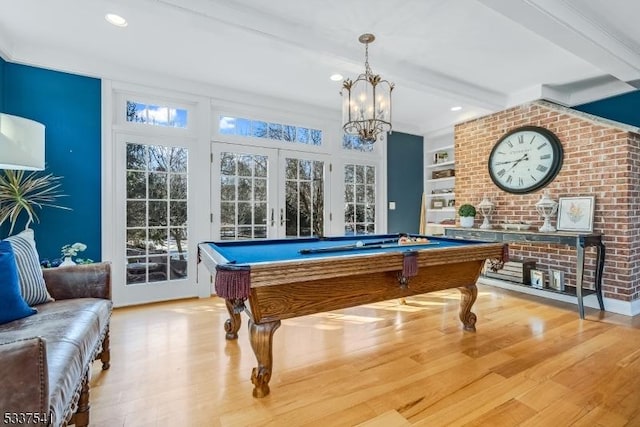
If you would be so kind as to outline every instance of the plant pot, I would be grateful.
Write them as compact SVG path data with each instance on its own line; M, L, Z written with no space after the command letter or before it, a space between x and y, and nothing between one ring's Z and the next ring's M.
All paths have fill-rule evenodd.
M469 217L460 217L460 226L468 228L473 227L474 223L475 217L467 216Z

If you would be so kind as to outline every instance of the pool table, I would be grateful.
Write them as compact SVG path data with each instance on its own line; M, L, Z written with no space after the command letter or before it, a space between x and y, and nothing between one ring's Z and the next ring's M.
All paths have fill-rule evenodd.
M252 372L253 396L259 398L269 395L269 382L272 370L272 345L273 335L283 319L328 311L451 288L458 288L462 295L459 316L466 331L475 331L476 315L470 310L477 297L476 282L485 260L491 258L503 259L505 246L501 244L426 236L409 236L404 244L397 243L402 236L397 235L370 235L338 237L204 242L199 244L199 259L215 277L216 294L224 299L230 316L225 324L226 340L236 339L241 325L241 313L246 312L249 318L249 337L258 365Z

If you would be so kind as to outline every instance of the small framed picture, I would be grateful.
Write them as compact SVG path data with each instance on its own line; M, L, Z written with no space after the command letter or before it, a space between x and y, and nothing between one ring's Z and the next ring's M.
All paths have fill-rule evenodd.
M435 198L431 200L431 208L434 209L441 209L445 207L446 205L446 200L441 198Z
M531 269L530 272L531 281L531 285L533 288L542 289L544 288L545 280L544 274L541 270Z
M455 207L455 199L449 199L447 203L447 206L450 207Z
M559 291L565 291L564 278L564 271L555 270L551 269L549 273L550 277L549 282L549 288Z
M558 209L557 230L562 231L593 232L594 209L595 196L581 196L579 197L559 197Z
M436 152L434 155L434 163L438 164L447 162L449 160L447 151L442 151L440 152Z

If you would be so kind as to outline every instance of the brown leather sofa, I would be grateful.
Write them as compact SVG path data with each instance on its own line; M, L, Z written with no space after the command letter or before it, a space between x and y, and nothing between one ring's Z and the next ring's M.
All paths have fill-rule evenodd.
M109 263L95 263L42 270L48 291L55 301L35 306L39 313L0 326L0 411L1 423L13 425L38 425L63 426L69 424L86 427L89 423L89 382L91 365L94 360L101 359L103 369L108 369L110 363L109 340L109 323L112 310L111 293L111 272Z

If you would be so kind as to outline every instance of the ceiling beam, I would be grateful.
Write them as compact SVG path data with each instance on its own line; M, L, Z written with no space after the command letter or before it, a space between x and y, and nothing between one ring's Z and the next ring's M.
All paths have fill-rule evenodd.
M477 0L481 3L528 29L545 39L600 69L606 74L613 76L623 82L632 82L640 79L640 54L632 42L624 37L614 28L607 27L595 16L589 16L565 0Z

